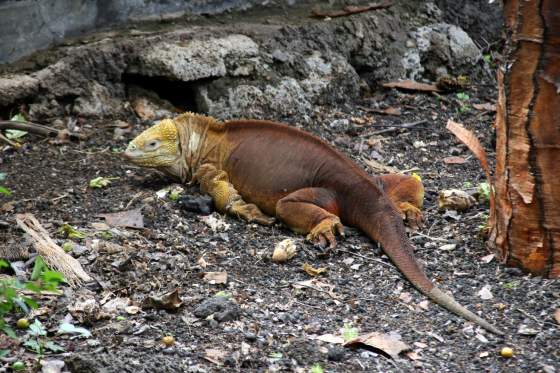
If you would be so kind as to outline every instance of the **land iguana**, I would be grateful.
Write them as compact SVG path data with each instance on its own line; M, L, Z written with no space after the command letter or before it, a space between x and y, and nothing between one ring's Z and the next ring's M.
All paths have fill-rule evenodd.
M444 308L497 334L504 334L488 322L465 308L431 282L415 258L412 245L407 238L403 217L415 225L422 221L421 207L423 202L424 189L421 182L412 176L398 175L371 176L345 156L315 136L287 125L262 120L236 120L220 122L210 117L185 112L174 119L165 119L147 129L131 141L122 157L134 164L157 169L179 179L184 183L199 183L202 191L211 196L218 211L238 216L247 221L270 225L278 218L295 232L306 234L309 240L320 245L334 247L336 243L335 234L344 235L342 223L362 229L371 239L380 243L384 251L403 274L419 291Z

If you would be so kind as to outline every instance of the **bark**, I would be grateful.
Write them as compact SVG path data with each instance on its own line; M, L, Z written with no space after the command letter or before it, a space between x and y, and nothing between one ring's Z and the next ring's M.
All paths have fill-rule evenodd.
M556 0L509 0L503 5L508 36L505 63L498 75L499 92L496 123L497 138L496 151L497 160L495 180L496 199L490 220L492 231L490 241L499 257L509 266L518 267L529 273L550 277L560 277L560 177L555 173L560 167L560 2Z

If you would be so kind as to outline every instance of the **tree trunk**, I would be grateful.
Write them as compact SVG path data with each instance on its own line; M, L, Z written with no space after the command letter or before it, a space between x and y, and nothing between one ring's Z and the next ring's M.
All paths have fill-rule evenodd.
M497 161L495 179L496 194L495 207L491 213L490 223L492 232L489 242L494 245L497 255L509 266L514 266L533 274L548 277L560 277L560 0L506 0L504 6L505 19L508 33L505 62L498 74L499 91L496 124L497 138L496 151Z

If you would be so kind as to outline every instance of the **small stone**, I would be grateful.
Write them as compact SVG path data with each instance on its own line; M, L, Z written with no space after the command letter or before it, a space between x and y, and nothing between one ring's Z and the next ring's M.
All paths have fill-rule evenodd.
M250 342L255 342L253 341L257 340L257 335L253 333L249 332L246 332L244 335L246 340Z
M336 345L329 348L327 354L328 360L333 361L340 361L344 358L345 352L345 350L341 347Z

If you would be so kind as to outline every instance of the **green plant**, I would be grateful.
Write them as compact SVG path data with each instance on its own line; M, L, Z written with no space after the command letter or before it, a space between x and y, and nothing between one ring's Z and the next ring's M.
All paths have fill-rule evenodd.
M43 291L56 291L60 283L64 281L63 277L59 272L49 271L39 255L33 271L38 273L36 281L28 281L23 283L14 278L0 279L0 331L11 337L16 338L14 330L6 323L6 317L13 312L21 311L27 314L30 310L38 307L37 302L31 297L21 295L21 290L29 290L36 293ZM0 259L0 268L10 267L7 261ZM40 267L40 270L35 268Z
M118 177L96 177L98 178L91 179L89 182L89 187L94 189L98 188L102 188L108 186L111 182L112 180L116 180L120 178Z
M7 195L5 196L9 196L13 193L10 190L5 187L1 186L0 187L0 194Z
M356 338L358 335L358 329L353 327L349 324L344 324L343 333L343 337L346 342Z
M484 182L479 184L478 185L477 187L478 199L488 203L490 199L491 187L488 183Z
M73 227L69 224L65 223L59 228L58 233L64 236L69 238L84 239L86 236L86 234L77 230L77 229Z
M30 325L29 330L26 335L27 340L22 344L27 348L32 351L41 356L43 356L47 350L54 352L63 352L64 348L61 346L48 339L46 330L40 321L36 319L33 324Z
M320 364L319 363L315 363L310 370L310 373L324 373L324 371Z

